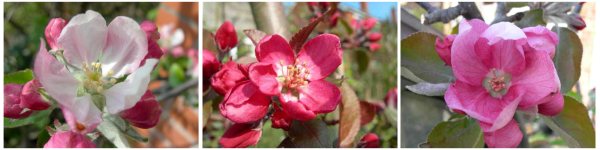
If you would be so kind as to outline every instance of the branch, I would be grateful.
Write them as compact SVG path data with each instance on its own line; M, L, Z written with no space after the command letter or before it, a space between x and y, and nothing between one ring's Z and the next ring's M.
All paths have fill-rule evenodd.
M192 88L197 87L199 80L198 78L194 78L196 79L189 80L184 83L165 93L158 96L157 95L157 100L160 101L161 101L175 97L179 95L186 90Z
M428 11L429 14L425 15L425 19L424 24L432 24L438 22L442 22L447 23L452 20L462 15L464 18L469 19L479 19L483 20L481 14L476 6L474 2L459 2L459 6L451 7L447 9L439 10L428 3L426 2L420 2L419 5Z

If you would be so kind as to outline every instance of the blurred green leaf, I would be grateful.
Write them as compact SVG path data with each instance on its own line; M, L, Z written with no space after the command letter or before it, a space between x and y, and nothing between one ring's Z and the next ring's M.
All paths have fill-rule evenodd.
M555 28L551 29L557 34L559 38L559 42L556 50L555 55L553 60L561 83L561 93L565 93L571 90L571 89L577 82L580 76L582 55L583 53L583 48L580 39L577 34L567 28Z
M303 122L294 120L288 132L288 137L279 145L286 148L334 148L335 140L335 135L327 126L322 120L317 118L306 122Z
M439 123L431 132L428 137L427 145L436 148L483 148L484 146L483 133L478 124L476 120L463 116L463 117L452 119L448 121Z
M10 73L5 75L4 78L4 84L12 83L15 84L24 84L33 79L33 74L32 70L28 69L24 70Z
M522 19L514 24L521 28L530 27L540 25L545 26L546 24L546 23L543 18L543 10L539 9L534 9L536 10L532 10L525 12L525 14Z
M412 71L415 75L428 82L433 83L439 83L450 82L454 77L451 68L445 65L445 64L440 58L435 50L435 44L436 37L434 34L423 32L417 32L409 36L401 41L401 65L406 68Z
M564 107L561 113L556 116L552 117L542 116L544 121L551 129L559 134L569 147L576 148L595 148L595 130L591 120L589 119L587 108L582 104L578 102L572 98L568 96L564 96Z
M262 128L262 134L261 138L258 142L256 146L258 148L272 148L277 147L280 142L281 141L285 138L284 131L285 130L280 129L272 128L271 121L267 121Z
M181 84L185 82L185 72L181 66L177 64L172 64L169 69L169 74L168 81L170 85L174 87Z
M339 134L339 147L348 148L354 147L354 140L360 129L361 118L360 109L360 105L359 100L354 91L347 83L343 83L341 89L342 95L342 101L340 104L340 111Z
M14 128L32 124L39 129L44 129L44 127L48 124L49 120L49 116L51 113L53 109L49 108L49 109L34 112L28 117L20 119L14 119L4 118L4 128Z
M354 53L354 59L358 64L358 72L361 74L365 73L369 67L370 59L369 53L365 50L355 50Z
M397 128L397 118L398 120L397 114L398 110L392 106L389 106L384 109L384 116L387 120L389 124L390 123L394 128Z
M46 129L42 129L38 135L37 137L36 146L38 148L43 148L45 144L46 144L50 137L50 136L47 130Z
M526 2L505 2L506 4L507 9L509 9L509 10L513 8L523 7L528 6L528 3Z

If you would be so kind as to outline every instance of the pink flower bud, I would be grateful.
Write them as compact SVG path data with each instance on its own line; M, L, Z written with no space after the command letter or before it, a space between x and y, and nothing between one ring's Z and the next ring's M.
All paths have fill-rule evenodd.
M40 83L37 79L35 79L26 83L23 88L20 97L21 98L20 105L25 108L27 108L33 110L42 110L46 109L51 105L39 94L38 89L42 86Z
M237 35L234 27L232 23L228 21L225 21L218 29L215 35L215 40L217 43L218 47L221 52L227 52L231 49L237 45Z
M45 30L45 34L46 40L52 49L55 49L60 47L57 44L57 42L62 30L66 25L66 21L64 19L60 18L52 18L46 27Z
M232 61L229 61L211 78L211 84L215 91L220 94L223 95L227 94L231 89L239 83L249 80L248 76L247 69L244 69L245 67Z
M378 32L372 32L374 33L369 33L367 39L368 37L368 40L372 42L376 42L380 40L382 38L382 34Z
M436 38L436 44L435 42L436 51L440 57L446 64L446 65L451 66L451 50L452 44L456 35L448 35L442 40L439 39L441 38Z
M255 128L255 124L235 124L228 128L227 130L218 142L225 148L244 148L253 145L257 144L261 136L262 132L263 131L259 128Z
M371 52L375 52L379 50L381 47L382 46L378 43L370 43L369 45L369 49Z
M289 117L285 112L281 110L282 108L275 106L275 110L273 114L271 119L272 123L272 128L280 128L287 131L289 128L292 122L292 118Z
M586 28L586 24L582 17L580 15L576 14L572 14L568 17L570 18L569 20L569 24L574 28L577 30L584 30L582 29Z
M59 131L55 133L54 134L44 146L44 148L95 148L96 146L93 142L84 135L70 131Z
M147 90L145 94L144 94L139 102L137 102L135 106L129 109L123 111L120 115L121 117L129 122L134 126L145 129L150 128L156 126L159 120L162 111L158 102L155 97L150 90Z
M363 29L368 31L370 30L377 24L378 20L374 18L368 17L370 18L367 18L363 20L362 19L360 23Z
M16 84L5 84L4 87L4 117L16 119L27 117L31 114L32 111L26 110L20 105L21 98L20 98L22 87L22 85Z
M211 82L211 76L216 73L219 69L220 65L221 65L219 61L213 53L213 52L210 51L205 49L203 52L202 58L203 64L202 71L203 69L203 91L207 89Z
M380 140L378 136L376 134L372 133L367 133L369 134L364 135L362 139L360 141L358 145L358 147L363 148L380 148Z
M144 59L145 60L149 58L153 58L160 59L160 57L164 54L163 51L157 43L156 40L160 39L160 35L157 29L157 27L153 22L149 21L143 21L140 25L141 29L146 33L146 37L148 42L148 52L145 57L140 66L141 66L145 63Z

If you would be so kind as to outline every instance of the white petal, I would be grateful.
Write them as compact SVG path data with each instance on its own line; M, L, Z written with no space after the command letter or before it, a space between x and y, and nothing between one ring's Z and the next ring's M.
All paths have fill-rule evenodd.
M89 10L84 14L79 14L72 18L62 31L60 36L58 40L58 44L64 48L64 55L68 62L78 67L81 67L83 63L90 63L96 61L99 57L103 49L106 42L107 33L107 29L106 22L102 16L99 13Z
M135 21L130 18L119 16L112 21L108 26L108 31L105 48L101 59L103 75L105 75L111 70L115 73L113 77L119 77L125 74L129 74L138 68L140 63L148 52L148 45L145 33Z
M79 81L72 76L65 66L61 63L49 53L45 47L45 42L41 39L40 47L34 63L34 75L40 82L45 91L52 97L61 105L71 105L74 103L78 86L79 86Z
M87 133L93 131L97 125L99 125L102 121L102 113L93 103L90 95L87 94L81 97L77 97L72 105L62 105L61 107L63 110L63 114L69 125L72 130L81 133Z
M139 68L132 73L122 82L115 85L109 89L105 92L106 102L106 106L109 113L114 114L118 113L123 110L128 109L134 106L140 99L147 89L150 79L150 74L158 60L156 59L147 59L145 65Z

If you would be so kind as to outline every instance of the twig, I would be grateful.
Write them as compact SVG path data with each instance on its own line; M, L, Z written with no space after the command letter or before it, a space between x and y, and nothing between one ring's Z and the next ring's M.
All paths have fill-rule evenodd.
M431 5L430 3L426 2L417 2L417 4L423 8L429 13L431 14L432 13L438 10L438 9Z
M186 82L179 86L165 93L158 96L157 95L157 100L160 101L161 101L177 96L181 93L190 88L192 88L197 87L199 80L198 78L194 78L194 79L186 81Z
M476 6L474 2L459 2L459 6L451 7L447 9L439 10L428 3L426 2L420 2L419 5L428 11L429 14L425 15L425 19L424 24L432 24L436 22L442 22L447 23L452 20L462 15L464 18L469 19L479 19L483 20L481 14Z
M515 14L507 17L508 16L505 16L501 18L497 18L491 23L494 24L500 22L513 22L518 21L522 19L524 17L525 13L521 12L519 12Z

